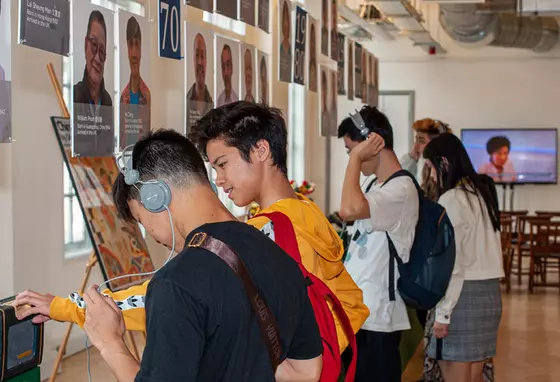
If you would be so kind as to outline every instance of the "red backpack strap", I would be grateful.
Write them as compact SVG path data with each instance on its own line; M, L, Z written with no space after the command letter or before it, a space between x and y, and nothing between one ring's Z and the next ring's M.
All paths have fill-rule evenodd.
M290 219L284 214L276 211L268 213L261 213L257 215L266 217L271 220L274 226L274 232L275 242L300 265L302 271L306 276L309 272L303 266L301 262L301 256L294 229ZM355 335L350 321L341 303L334 293L329 289L329 298L332 303L333 309L338 318L347 337L352 351L352 360L346 373L346 382L353 382L355 377L357 356L357 347Z
M269 213L260 213L255 217L264 216L271 220L274 227L274 232L275 242L301 266L301 256L294 229L290 219L284 214L280 212L271 212Z
M350 321L342 305L336 296L331 292L330 298L333 308L333 309L341 324L344 332L346 336L349 341L349 345L352 351L352 359L347 371L346 372L345 382L353 382L355 378L356 371L357 355L357 346L355 334Z

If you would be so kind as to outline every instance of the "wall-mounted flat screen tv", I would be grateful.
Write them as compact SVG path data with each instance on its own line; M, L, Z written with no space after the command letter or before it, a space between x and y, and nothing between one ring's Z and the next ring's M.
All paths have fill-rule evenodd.
M496 183L503 184L557 184L557 129L528 128L526 129L462 129L461 139L476 170L493 178Z

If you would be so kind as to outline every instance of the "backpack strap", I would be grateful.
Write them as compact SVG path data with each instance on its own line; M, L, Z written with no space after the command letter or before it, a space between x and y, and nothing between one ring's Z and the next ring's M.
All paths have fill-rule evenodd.
M189 242L188 247L195 248L202 248L214 254L225 262L242 281L258 322L264 341L267 346L274 373L281 362L282 348L279 332L273 313L270 309L254 284L241 258L225 243L203 232L197 232Z
M273 223L275 236L275 242L290 256L297 262L305 278L310 274L303 265L301 260L301 256L292 222L285 214L277 211L268 213L261 213L256 216L264 216L270 219ZM355 334L350 321L341 303L334 293L329 290L330 294L330 300L334 311L337 316L347 338L353 354L352 360L346 373L346 382L353 382L355 377L356 370L357 354L358 351Z
M275 242L289 255L296 261L306 276L308 273L303 266L298 244L293 226L289 218L283 213L275 211L276 212L262 213L256 215L266 217L271 221L273 225Z
M389 287L388 285L389 293L389 297L390 301L396 301L395 290L395 260L400 268L403 264L402 260L398 254L393 242L387 231L386 233L386 238L387 236L390 257L389 266Z

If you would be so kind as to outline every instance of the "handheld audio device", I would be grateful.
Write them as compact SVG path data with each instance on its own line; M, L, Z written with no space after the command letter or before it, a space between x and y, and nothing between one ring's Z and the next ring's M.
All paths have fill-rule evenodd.
M15 296L0 301L0 382L3 382L22 374L38 366L42 362L44 333L44 324L32 324L32 319L35 315L27 317L21 320L16 317L16 310L21 308L14 306Z
M349 114L352 121L355 127L359 130L361 135L367 139L370 132L369 128L366 125L359 111L355 109L355 114Z

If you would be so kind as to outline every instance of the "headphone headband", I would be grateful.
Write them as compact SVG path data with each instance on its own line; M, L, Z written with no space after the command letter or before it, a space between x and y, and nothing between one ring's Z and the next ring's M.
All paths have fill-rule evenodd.
M366 125L359 111L355 109L355 114L349 114L350 117L352 122L356 128L360 131L360 133L363 137L367 138L370 132L370 131Z

